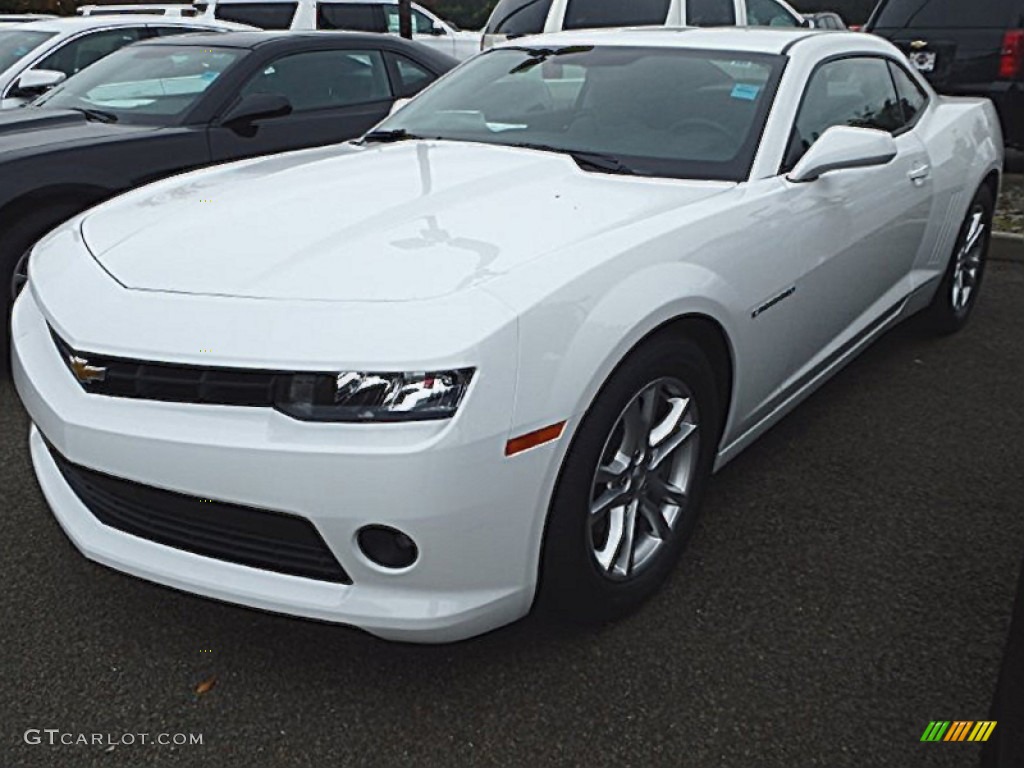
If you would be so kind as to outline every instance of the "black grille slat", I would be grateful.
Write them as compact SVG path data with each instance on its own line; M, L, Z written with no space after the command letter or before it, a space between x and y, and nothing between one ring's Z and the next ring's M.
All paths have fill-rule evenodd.
M163 490L108 475L73 464L50 445L50 452L59 470L77 496L96 518L105 525L148 540L201 555L263 569L329 582L351 584L350 579L310 521L294 515L201 499L177 492Z
M265 555L270 554L282 557L291 557L298 563L308 560L319 560L326 565L333 561L331 557L320 552L316 548L300 544L291 544L280 542L274 545L262 544L248 533L234 529L229 530L227 526L221 532L214 526L190 521L190 526L205 538L220 544L249 550L252 555ZM149 529L155 533L172 534L176 532L176 528L171 524L147 517L113 495L83 481L75 487L76 491L81 490L93 497L97 503L103 503L110 517L118 517L125 522Z
M213 404L253 407L273 407L278 380L292 374L278 371L248 370L133 360L110 356L75 352L51 330L54 341L66 365L74 355L88 360L89 365L104 369L103 378L82 382L83 388L90 393L119 397L171 402Z

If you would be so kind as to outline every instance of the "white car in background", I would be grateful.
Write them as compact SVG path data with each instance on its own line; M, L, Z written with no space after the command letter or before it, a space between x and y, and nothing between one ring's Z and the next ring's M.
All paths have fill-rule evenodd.
M103 57L124 46L149 37L194 32L217 32L253 29L245 25L203 20L157 16L128 16L71 17L24 23L0 28L0 110L22 105Z
M207 2L201 0L194 4L205 17L247 24L265 29L319 30L344 30L395 34L399 34L398 0L211 0ZM460 60L468 58L480 50L482 33L461 30L453 24L440 18L417 3L412 3L413 40Z
M355 144L303 151L192 172L127 193L69 221L36 245L13 315L13 378L31 420L31 456L42 491L70 540L90 559L162 584L267 610L356 625L385 638L452 642L524 616L535 602L559 616L589 621L618 617L651 596L674 566L696 524L707 479L888 329L916 312L938 334L959 330L977 304L1003 159L999 120L988 99L939 97L892 44L871 35L813 30L645 30L550 34L484 52L436 82Z
M809 25L802 16L783 0L499 0L483 30L482 47L486 48L507 39L563 30L646 26L697 26L701 27L742 26L804 27Z

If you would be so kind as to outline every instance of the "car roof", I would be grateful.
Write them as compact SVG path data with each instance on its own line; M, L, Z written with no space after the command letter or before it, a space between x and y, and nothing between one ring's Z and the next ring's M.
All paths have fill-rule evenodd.
M700 28L696 27L665 27L654 26L617 29L573 30L512 39L496 47L600 45L651 47L676 47L694 49L732 51L781 55L803 41L827 36L830 48L847 43L851 49L888 50L890 46L883 40L861 33L801 28L739 27Z
M59 33L71 33L98 28L151 23L167 26L181 25L188 26L218 26L232 29L232 24L221 21L205 20L198 17L176 17L155 13L148 14L85 16L66 17L22 23L18 25L19 29ZM235 29L246 29L246 25L235 25Z
M154 38L135 44L139 46L153 46L208 45L212 47L226 47L250 49L269 47L289 47L299 43L312 41L340 40L347 44L363 44L375 47L396 47L408 42L392 36L374 33L334 30L310 31L291 31L287 30L273 31L254 30L222 33L200 33Z

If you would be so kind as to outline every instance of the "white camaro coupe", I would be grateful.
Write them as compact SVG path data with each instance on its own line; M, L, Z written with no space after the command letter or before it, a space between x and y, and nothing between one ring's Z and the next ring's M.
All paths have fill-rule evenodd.
M538 605L566 618L599 621L623 614L654 592L685 548L709 477L887 329L915 312L938 333L963 326L978 297L1002 163L1000 125L988 101L939 97L891 44L868 35L810 31L658 29L567 33L514 41L477 57L444 77L358 142L201 170L139 189L74 218L36 245L13 319L14 381L31 418L31 453L40 485L62 527L85 556L125 572L195 593L274 611L355 625L382 637L431 642L461 639L515 620Z

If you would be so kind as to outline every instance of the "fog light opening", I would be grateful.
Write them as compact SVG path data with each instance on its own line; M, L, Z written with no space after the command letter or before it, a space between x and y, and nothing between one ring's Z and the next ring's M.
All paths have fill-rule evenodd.
M372 562L382 567L392 569L402 569L411 566L418 557L418 548L411 538L406 534L396 529L387 526L377 525L373 525L360 528L357 537L357 543L362 553Z

